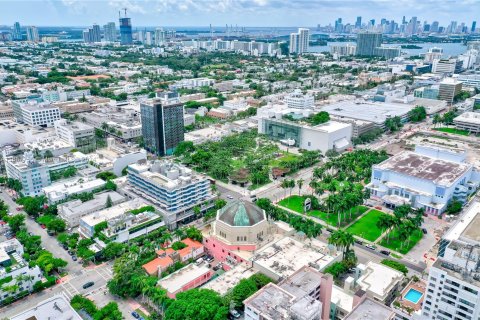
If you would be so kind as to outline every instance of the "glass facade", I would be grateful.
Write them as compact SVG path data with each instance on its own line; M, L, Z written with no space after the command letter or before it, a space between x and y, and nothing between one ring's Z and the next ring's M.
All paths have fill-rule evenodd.
M129 45L133 43L132 30L131 20L132 19L124 17L126 18L121 18L119 19L120 27L120 44L123 45Z
M301 127L297 126L298 125L288 123L284 121L278 121L265 119L262 124L263 124L263 133L267 135L271 139L276 141L281 140L293 139L295 141L294 146L299 147L301 143Z

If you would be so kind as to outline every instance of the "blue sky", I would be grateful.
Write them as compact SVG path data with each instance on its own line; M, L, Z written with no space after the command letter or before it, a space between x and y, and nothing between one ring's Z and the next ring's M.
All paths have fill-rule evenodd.
M375 18L378 22L383 17L401 22L403 14L408 18L415 15L422 21L438 20L446 26L452 19L470 25L472 20L480 20L480 0L0 0L0 25L10 25L17 21L24 25L53 26L86 26L94 23L103 24L109 21L117 21L119 8L128 8L134 26L207 26L211 24L217 26L228 24L243 26L307 26L326 25L333 22L338 17L342 17L347 22L354 22L356 16L361 15L364 20Z

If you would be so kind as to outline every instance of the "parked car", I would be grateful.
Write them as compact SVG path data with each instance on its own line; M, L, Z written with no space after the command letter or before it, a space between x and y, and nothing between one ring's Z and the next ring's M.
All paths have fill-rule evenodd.
M42 224L40 225L42 229L46 229L46 225Z
M231 195L227 195L227 198L229 199L233 199L235 198Z
M91 281L86 283L82 286L84 290L85 289L86 289L94 285L94 283L95 282Z
M135 319L139 319L140 317L140 316L137 312L133 311L131 314Z
M70 250L67 251L69 255L73 256L74 254L74 252Z
M422 232L425 234L429 233L428 232L426 228L422 228Z
M55 232L51 230L47 230L47 234L50 236L54 236L55 234Z
M236 310L230 310L229 314L229 318L232 319L239 319L241 317L240 313Z
M359 240L357 240L356 238L355 243L359 245L363 245L363 241Z
M199 265L203 263L204 261L204 259L202 258L200 258L196 260L196 264Z
M214 261L214 257L210 255L206 255L208 256L205 256L205 261L209 262L210 264L210 262Z
M213 270L216 271L220 269L222 265L221 263L218 264L213 267Z
M376 248L374 245L368 244L364 246L367 248L373 250L377 249Z
M79 259L74 255L73 254L72 259L73 261L77 261Z
M388 256L390 255L390 252L386 250L380 250L380 253Z

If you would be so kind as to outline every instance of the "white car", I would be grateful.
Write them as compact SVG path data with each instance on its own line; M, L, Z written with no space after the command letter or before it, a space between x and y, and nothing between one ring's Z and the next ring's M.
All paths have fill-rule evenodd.
M233 199L235 198L231 195L227 195L227 198L229 199Z

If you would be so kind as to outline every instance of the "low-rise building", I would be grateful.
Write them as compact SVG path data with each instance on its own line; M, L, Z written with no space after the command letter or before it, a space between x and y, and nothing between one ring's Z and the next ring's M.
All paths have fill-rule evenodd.
M214 273L211 269L204 264L198 265L194 264L190 264L185 267L163 278L158 281L158 285L167 290L167 296L170 298L175 298L176 294L198 287L210 280Z
M16 315L10 318L12 320L45 320L57 319L80 320L84 319L73 309L68 300L64 295L55 295L44 300L32 307L27 309Z
M2 301L9 298L13 298L33 291L34 285L37 281L42 281L43 277L42 272L38 266L30 267L28 263L23 257L24 252L22 244L16 239L6 240L7 241L0 242L0 296ZM13 290L7 290L7 288L13 288Z
M289 108L302 109L310 109L314 107L314 96L307 94L304 95L301 90L297 89L291 93L285 96L284 100L285 102Z
M308 125L307 123L271 118L260 118L258 124L258 129L259 133L267 135L270 139L278 141L286 145L293 146L307 150L315 150L320 151L325 154L329 150L343 151L351 146L352 128L352 124L333 121L329 121L325 123L317 125Z
M153 212L151 206L139 198L138 198L86 215L80 219L80 224L79 233L86 238L91 238L97 236L101 246L105 245L105 241L112 241L122 243L153 231L165 225L161 218L157 213ZM101 227L94 228L100 224Z
M191 260L195 260L201 256L205 254L204 246L199 242L188 238L180 241L186 245L185 249L175 250L172 248L160 249L156 251L157 257L151 261L147 263L142 266L143 268L149 275L161 277L161 275L165 270L176 262L187 263Z
M360 273L360 277L356 280L356 285L364 291L366 292L367 296L374 300L381 302L387 305L391 303L396 296L396 293L400 287L403 280L404 276L401 272L379 263L371 261L366 264L367 265L359 264L357 267L358 272Z
M31 126L50 127L54 125L54 122L60 119L60 112L58 108L50 104L44 103L40 103L35 100L13 100L12 105L14 116L17 122L26 124Z
M212 194L209 181L206 176L199 174L184 166L168 160L157 160L152 162L142 161L128 166L128 173L127 177L129 185L126 189L136 195L140 196L158 207L165 220L165 223L171 227L175 227L178 222L188 222L195 218L195 214L193 208L198 206L202 213L213 206L214 195Z
M416 146L415 152L407 151L399 153L379 164L373 166L371 182L366 187L370 190L372 198L382 201L388 207L393 207L404 204L408 204L415 208L424 208L425 212L434 215L441 215L445 210L450 200L454 197L460 201L466 201L468 195L475 191L478 186L480 175L474 170L473 165L466 162L466 153L461 151L445 149L437 146L424 146Z
M476 112L465 112L460 115L456 117L453 121L457 129L462 130L469 131L467 132L478 134L480 133L480 113Z
M57 173L63 172L63 171L72 167L79 169L86 168L88 164L88 160L83 153L77 152L56 157L39 160L35 159L33 153L29 151L24 153L23 156L7 156L5 152L3 154L7 176L14 179L19 180L22 184L22 193L26 196L35 196L43 192L42 189L48 186L52 183L51 175Z
M125 197L116 192L112 191L99 193L94 195L92 200L87 201L83 202L80 200L74 200L60 204L59 204L57 208L58 212L58 216L64 220L69 228L78 227L81 218L87 215L106 208L109 197L112 205L114 206L125 201Z
M43 192L47 199L50 204L54 204L69 198L70 196L83 193L89 193L100 189L106 185L106 181L99 179L86 180L83 178L76 178L70 180L59 182L43 188Z
M61 119L54 122L55 130L57 137L63 140L72 145L77 149L82 152L87 153L95 151L96 148L94 127L88 125L81 122L70 122L65 119Z
M370 298L366 298L354 308L350 314L343 319L346 320L366 320L364 319L373 320L391 320L395 319L395 312L389 307Z

